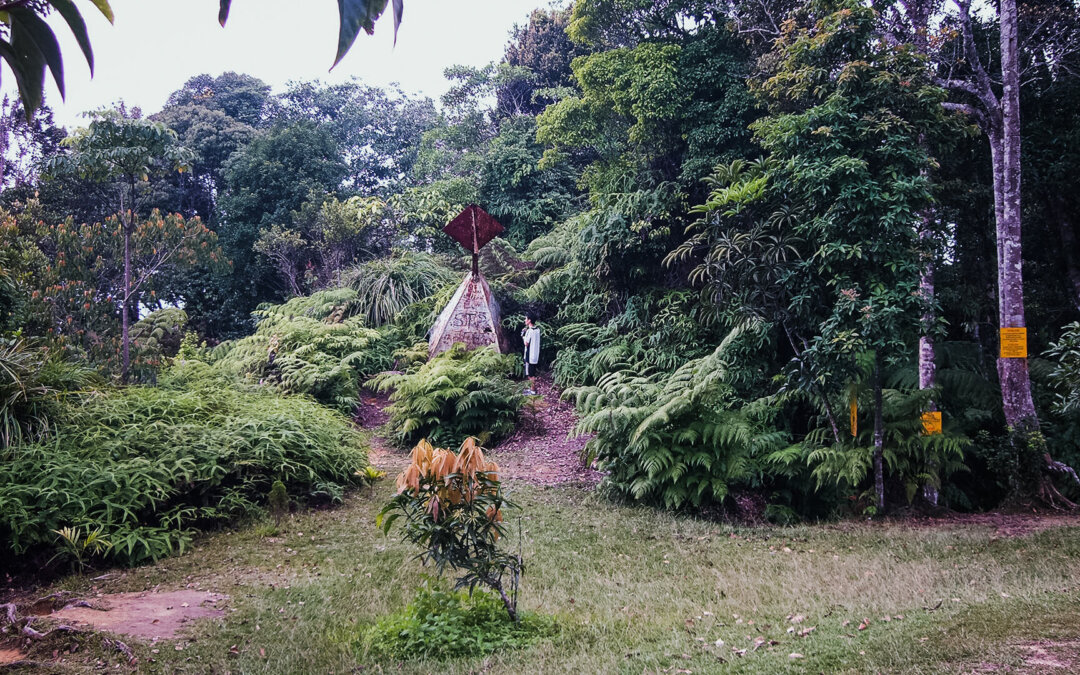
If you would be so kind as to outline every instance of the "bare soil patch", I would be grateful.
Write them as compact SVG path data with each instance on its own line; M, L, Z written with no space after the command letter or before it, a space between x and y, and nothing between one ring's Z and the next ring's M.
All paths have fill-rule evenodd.
M1063 641L1041 640L1020 645L1021 650L1028 652L1023 656L1025 672L1037 673L1068 672L1077 673L1080 669L1080 641Z
M995 529L998 535L1004 537L1019 537L1031 535L1051 528L1062 527L1080 527L1080 513L1048 513L1044 512L1016 513L989 512L968 514L962 513L951 513L940 516L926 517L905 517L903 523L916 527L981 526Z
M69 625L88 626L95 630L120 634L150 640L175 638L185 623L195 619L221 617L226 613L219 606L229 598L223 594L194 590L179 591L122 593L103 595L92 599L87 607L69 605L48 615L47 617Z
M354 413L354 422L359 426L366 429L375 429L385 424L388 420L389 416L385 409L389 404L389 393L374 393L365 389L361 394L358 404Z
M603 474L581 464L581 453L590 437L574 435L573 431L578 419L572 403L561 399L561 393L554 385L548 375L536 379L537 399L523 410L521 420L515 433L494 447L490 454L492 459L499 464L502 478L521 481L536 485L547 486L574 484L593 486L601 480Z
M969 670L962 671L976 675L981 675L993 673L1014 673L1024 675L1053 675L1080 672L1080 641L1065 641L1039 640L1015 645L1023 662L1018 666L996 663L982 663Z
M20 662L27 658L25 654L15 649L10 649L0 648L0 667Z

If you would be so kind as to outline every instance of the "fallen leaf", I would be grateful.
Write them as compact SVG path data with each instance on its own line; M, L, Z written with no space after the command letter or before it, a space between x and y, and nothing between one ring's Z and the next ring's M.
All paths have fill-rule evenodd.
M858 630L861 631L865 630L869 627L870 623L869 619L864 618L858 627Z
M816 629L816 626L812 626L805 629L801 630L797 633L798 637L805 637L811 633Z
M260 657L264 658L266 657L266 653L265 649L260 647L259 650Z
M803 654L793 652L793 653L789 654L789 658L794 659L799 659L804 658Z

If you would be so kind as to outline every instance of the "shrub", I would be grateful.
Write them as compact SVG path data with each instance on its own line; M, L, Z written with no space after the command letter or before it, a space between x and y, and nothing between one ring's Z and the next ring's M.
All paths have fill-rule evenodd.
M176 308L166 308L152 313L141 319L132 326L130 334L132 343L133 359L132 368L136 381L152 382L165 363L165 358L175 356L181 347L188 321L188 315L183 310Z
M406 252L389 257L362 263L342 272L339 283L356 291L358 300L357 312L369 326L383 326L394 322L407 307L460 282L460 274L452 270L435 255L415 252Z
M64 411L63 400L94 384L101 384L101 378L91 369L65 359L59 350L29 344L25 341L0 338L0 450L15 444L40 440L48 435ZM0 460L6 455L0 452Z
M1080 412L1080 322L1074 322L1065 326L1062 335L1056 343L1052 343L1045 355L1054 361L1054 367L1050 375L1050 380L1056 391L1054 406L1056 412L1066 414Z
M111 546L100 555L128 565L180 552L186 548L195 529L260 511L274 480L281 480L293 496L340 502L345 488L357 481L354 473L368 464L361 437L346 417L309 400L231 384L227 378L201 362L180 364L164 373L160 387L132 387L88 398L70 413L48 441L13 446L7 461L0 463L0 550L20 555L47 553L61 545L53 532L68 527L97 532Z
M513 429L520 409L526 401L522 385L507 379L518 364L514 356L498 354L491 346L469 351L463 344L459 343L424 363L412 366L404 373L383 373L374 377L368 385L380 391L394 390L389 397L392 403L387 409L392 439L403 447L425 437L438 444L454 439L471 436L477 437L483 443L507 434Z
M457 579L455 589L468 588L471 593L478 584L497 592L510 618L517 622L517 595L522 569L520 556L510 555L498 548L498 541L505 533L502 525L504 508L511 506L503 496L497 475L498 467L492 462L488 462L472 437L462 444L459 453L431 446L427 441L421 441L413 450L410 464L397 478L398 493L380 512L376 522L386 534L397 519L404 517L403 538L423 548L417 556L424 564L433 563L440 577L448 566L463 575ZM509 589L504 584L504 577L509 573Z
M673 373L644 373L626 368L603 376L596 386L569 389L566 394L575 398L582 416L576 429L579 433L595 435L585 446L586 460L596 460L600 469L607 472L605 486L616 494L673 508L724 500L732 483L750 486L759 480L760 458L784 446L787 436L771 425L769 406L742 407L729 380L729 364L725 351L739 333L735 330L710 356L688 362Z
M377 658L400 659L443 659L476 657L502 650L520 648L555 632L554 622L549 618L526 612L517 623L507 617L498 598L481 590L471 594L423 588L403 611L383 618L363 634L358 645L363 654Z
M254 313L259 322L255 334L238 340L223 343L212 350L207 358L215 367L254 382L273 385L288 394L306 394L325 404L349 412L357 403L361 379L391 367L393 352L400 342L392 330L377 330L365 327L362 319L354 315L358 308L356 291L339 289L293 299L282 305L264 305Z

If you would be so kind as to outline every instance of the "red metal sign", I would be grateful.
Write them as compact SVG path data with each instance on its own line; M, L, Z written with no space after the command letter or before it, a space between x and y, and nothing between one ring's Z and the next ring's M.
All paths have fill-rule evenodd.
M468 253L474 253L504 231L503 226L493 217L477 205L473 204L467 207L447 225L442 230L463 246Z

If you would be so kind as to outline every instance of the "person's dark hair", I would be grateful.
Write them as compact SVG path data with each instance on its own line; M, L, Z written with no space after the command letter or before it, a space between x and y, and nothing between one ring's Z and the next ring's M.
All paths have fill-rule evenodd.
M536 319L535 315L530 312L525 314L525 320L528 321L535 323Z

